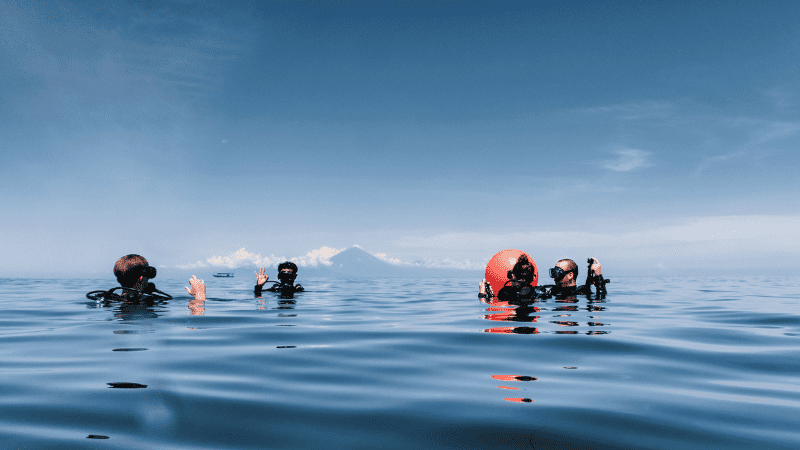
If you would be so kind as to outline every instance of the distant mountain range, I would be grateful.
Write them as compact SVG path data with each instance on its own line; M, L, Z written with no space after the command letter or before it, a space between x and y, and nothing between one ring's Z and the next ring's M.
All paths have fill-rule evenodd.
M331 265L309 266L300 266L298 270L298 281L310 277L321 277L344 278L364 277L369 278L382 277L445 278L474 278L478 279L483 277L483 271L455 269L448 269L401 266L388 263L374 256L358 247L351 247L330 258ZM243 277L254 277L255 266L232 269L223 267L208 267L195 269L188 271L202 278L211 278L213 273L222 272L233 273L236 278ZM268 268L267 272L271 279L276 279L276 268ZM174 273L178 271L169 270Z

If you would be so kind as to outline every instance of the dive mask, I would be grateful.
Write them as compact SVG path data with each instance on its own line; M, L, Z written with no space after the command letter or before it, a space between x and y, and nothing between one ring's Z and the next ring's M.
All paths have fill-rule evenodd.
M291 271L280 271L278 274L278 278L281 282L285 284L288 283L293 283L296 277L295 273Z
M559 267L549 268L549 276L557 281L563 278L567 273L572 272L570 271L565 271L561 268Z
M139 271L139 276L143 276L143 277L151 279L156 277L156 272L157 274L156 268L148 265L146 266L142 266Z

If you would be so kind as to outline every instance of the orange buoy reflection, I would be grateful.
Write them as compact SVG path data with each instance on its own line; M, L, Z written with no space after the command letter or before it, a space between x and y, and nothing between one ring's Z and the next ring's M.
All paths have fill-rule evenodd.
M496 380L512 382L519 382L534 381L538 379L536 377L521 375L491 375L491 378ZM517 402L530 403L534 400L527 398L519 397L521 398L504 398L504 400L513 402ZM520 388L516 387L499 385L498 388L508 390L520 390Z
M593 315L585 316L593 321L585 322L578 321L583 310L591 314L605 311L605 305L606 301L603 297L597 298L587 295L587 306L580 305L581 301L576 295L563 298L545 296L541 298L534 298L516 301L500 301L497 297L481 298L482 302L487 304L483 318L490 321L540 323L541 313L545 313L549 310L555 313L550 316L553 320L547 320L548 324L553 324L556 329L525 326L516 326L494 327L483 330L488 333L507 334L539 334L546 333L574 335L578 334L595 335L608 334L610 331L598 331L596 327L605 327L610 324L599 321L600 317ZM594 329L586 331L567 331L562 328L588 326ZM547 308L545 304L552 301L551 308Z
M529 303L523 304L516 304L506 301L500 301L493 297L490 301L485 301L489 306L485 311L491 313L483 315L483 318L491 321L514 322L524 322L533 323L537 322L540 316L535 314L541 312L540 308ZM495 327L483 331L490 333L513 334L539 334L538 328L532 327L521 326L519 327ZM536 303L535 299L530 303Z
M491 378L502 381L534 381L538 378L528 376L518 375L492 375Z
M490 333L513 334L539 334L538 328L526 327L497 327L493 328L487 329L483 331Z

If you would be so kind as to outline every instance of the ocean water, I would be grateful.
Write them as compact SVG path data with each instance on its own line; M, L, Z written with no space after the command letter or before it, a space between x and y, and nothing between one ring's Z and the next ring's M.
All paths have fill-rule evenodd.
M614 280L605 299L546 300L523 306L482 303L477 296L478 279L298 279L309 290L287 300L268 293L255 299L251 279L206 279L209 299L203 304L192 303L183 288L188 280L155 279L159 288L177 298L151 305L102 304L84 298L87 291L113 287L109 280L0 279L0 449L250 449L339 448L343 449L616 448L647 449L800 449L800 279L754 278L621 278L608 274Z

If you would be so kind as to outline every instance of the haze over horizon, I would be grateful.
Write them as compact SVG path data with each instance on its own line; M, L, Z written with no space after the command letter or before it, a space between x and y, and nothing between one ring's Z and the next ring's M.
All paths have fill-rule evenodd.
M255 2L19 2L0 0L0 237L0 277L105 274L120 256L137 252L159 268L232 267L241 264L273 265L287 258L312 267L355 245L395 265L481 270L493 254L507 247L530 253L542 268L566 257L581 263L591 256L603 262L604 272L664 272L708 267L723 271L800 270L800 65L800 3L786 1L725 3L605 1Z

